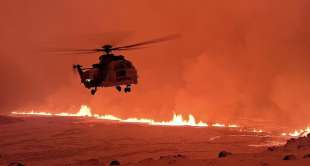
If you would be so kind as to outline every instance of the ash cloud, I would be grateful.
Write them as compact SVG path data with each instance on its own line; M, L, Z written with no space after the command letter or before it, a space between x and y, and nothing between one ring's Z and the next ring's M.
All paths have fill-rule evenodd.
M195 0L190 3L177 1L137 1L133 2L105 0L96 0L92 2L76 1L57 1L43 2L38 0L15 2L6 0L1 2L1 19L4 24L0 27L1 39L1 111L4 112L23 107L59 110L75 108L82 104L89 104L96 113L109 113L125 117L147 117L161 120L170 118L173 112L186 114L191 112L202 120L215 121L239 121L243 119L263 119L273 123L300 126L309 123L309 106L308 101L310 97L309 82L309 54L310 36L309 15L310 2L303 0L292 1L286 0L278 0L274 1L260 0L249 1L243 0L232 1L226 0L216 1ZM100 44L83 37L91 34L118 31L135 31L132 35L124 35L123 44L178 32L182 35L181 39L152 46L146 49L123 53L138 67L140 79L138 86L134 86L133 93L127 95L116 93L114 89L99 89L97 96L89 96L88 91L81 86L77 77L72 74L71 67L73 63L90 64L97 61L98 56L69 56L49 54L39 50L46 47L58 47L62 48L89 47ZM101 42L113 40L107 39Z

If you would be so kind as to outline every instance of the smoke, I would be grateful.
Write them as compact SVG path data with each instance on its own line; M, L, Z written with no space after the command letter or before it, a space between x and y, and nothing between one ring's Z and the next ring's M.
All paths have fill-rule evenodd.
M65 109L78 108L80 104L89 104L96 113L109 113L125 117L139 116L162 120L171 118L172 112L187 114L191 113L203 120L238 121L245 119L263 119L277 124L304 125L309 122L309 81L310 44L309 17L310 2L306 0L277 0L273 1L263 0L248 1L244 0L231 1L227 0L214 1L196 0L191 2L171 1L150 1L140 0L132 2L115 0L71 1L58 0L47 2L36 0L19 2L4 0L1 4L0 18L3 25L0 29L1 64L0 77L1 84L0 111L4 113L19 108L29 108L61 110ZM139 84L134 86L132 94L120 94L112 88L100 89L96 96L90 96L88 91L81 86L77 76L73 75L71 68L73 63L89 65L97 61L97 55L76 56L52 54L45 51L49 48L91 48L109 42L118 44L136 42L167 35L173 33L181 33L182 39L153 45L145 49L123 53L129 60L133 61L139 73ZM113 32L120 35L107 35L106 32Z

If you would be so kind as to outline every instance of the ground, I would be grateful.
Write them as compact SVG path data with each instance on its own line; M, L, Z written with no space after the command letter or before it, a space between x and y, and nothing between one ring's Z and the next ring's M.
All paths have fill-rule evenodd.
M281 143L285 143L287 138L263 133L256 133L241 131L238 129L216 128L152 126L137 124L130 124L85 118L71 117L41 117L37 116L33 117L28 116L22 117L8 117L0 116L0 165L5 166L13 162L20 162L27 166L91 166L108 165L113 160L117 160L123 165L248 165L260 165L264 166L273 165L310 165L310 158L302 158L306 154L310 154L310 146L298 147L291 146L279 148L271 148L267 149L266 145ZM223 158L218 158L219 152L225 150L233 154ZM282 160L284 156L289 154L295 154L296 160Z

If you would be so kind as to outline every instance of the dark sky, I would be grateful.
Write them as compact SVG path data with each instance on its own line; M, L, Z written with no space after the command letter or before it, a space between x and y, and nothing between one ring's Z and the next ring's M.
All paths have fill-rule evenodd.
M309 123L310 109L310 21L310 0L233 0L195 0L191 1L137 0L133 1L111 0L52 0L48 1L36 0L1 0L0 5L0 67L1 81L0 112L4 113L17 109L38 109L58 112L78 110L80 104L89 104L96 113L109 113L125 117L133 116L154 118L163 120L171 117L172 112L187 114L191 113L203 120L214 121L237 121L241 119L262 119L281 124L303 125ZM119 94L113 88L99 89L97 96L90 96L89 92L80 85L78 76L72 73L72 64L77 63L88 65L97 62L98 55L61 55L47 52L52 48L90 48L99 46L108 42L115 44L125 44L159 37L178 32L182 37L176 40L152 45L145 49L123 53L128 59L133 61L139 73L139 84L134 86L132 94Z

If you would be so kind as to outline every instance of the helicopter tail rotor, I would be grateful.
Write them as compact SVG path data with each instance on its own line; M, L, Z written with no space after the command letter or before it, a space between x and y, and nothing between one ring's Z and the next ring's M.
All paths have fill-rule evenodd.
M82 66L78 64L74 64L72 69L74 74L76 74L78 72L80 76L83 72Z
M72 67L72 70L75 75L77 72L77 65L75 63Z

